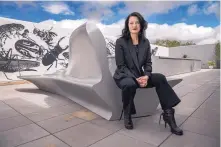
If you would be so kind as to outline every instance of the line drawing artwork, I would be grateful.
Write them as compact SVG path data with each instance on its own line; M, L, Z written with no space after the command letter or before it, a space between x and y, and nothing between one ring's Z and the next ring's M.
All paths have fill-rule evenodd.
M47 72L51 68L55 61L56 65L55 68L58 68L58 64L66 68L68 65L68 50L69 46L61 47L60 42L68 36L59 36L57 32L54 32L52 26L49 30L45 29L39 29L42 27L37 27L33 25L32 29L24 27L25 25L18 23L10 23L6 24L0 25L0 72L2 72L8 80L13 80L7 76L7 73L14 73L19 72L20 76L20 72L29 71L34 71L38 72L40 68L37 67L47 67L48 65Z
M50 29L46 29L46 28L36 24L30 25L18 23L9 23L0 25L0 72L2 72L8 80L12 80L6 73L13 73L21 75L21 73L28 72L26 73L33 72L37 74L40 73L46 73L50 71L62 69L68 67L69 53L69 41L70 33L65 34L67 35L62 35L52 29L54 28L50 26ZM111 38L105 37L107 56L114 56L115 50L115 43Z

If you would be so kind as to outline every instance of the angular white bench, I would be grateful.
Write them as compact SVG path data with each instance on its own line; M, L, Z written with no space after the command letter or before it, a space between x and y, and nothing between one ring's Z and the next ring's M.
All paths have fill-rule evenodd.
M93 23L87 22L75 30L73 32L70 38L69 45L70 45L69 56L69 64L67 69L62 73L49 74L45 75L41 75L19 76L18 78L24 79L29 81L36 85L39 89L60 95L68 98L88 109L104 118L108 120L115 120L120 118L122 107L121 90L116 86L111 73L111 69L113 73L113 69L109 65L106 50L106 45L104 37L98 28ZM139 89L138 88L134 103L135 102L137 114L133 116L145 116L153 114L159 104L158 98L154 88L149 88L147 89ZM168 78L167 80L172 87L179 83L182 79L172 79Z

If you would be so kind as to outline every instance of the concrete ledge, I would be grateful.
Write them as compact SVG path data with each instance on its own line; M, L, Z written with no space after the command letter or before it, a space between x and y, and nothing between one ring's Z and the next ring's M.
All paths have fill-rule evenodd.
M189 60L202 61L198 59L188 58L179 58L171 57L167 57L159 56L159 59L167 59L180 60Z
M161 73L165 75L167 78L167 76L171 76L180 74L193 72L202 70L201 69L201 61L197 59L193 59L187 58L189 59L183 58L174 58L168 57L152 56L152 61L153 73ZM113 75L116 68L115 57L113 56L108 56L109 68L110 70L112 75Z

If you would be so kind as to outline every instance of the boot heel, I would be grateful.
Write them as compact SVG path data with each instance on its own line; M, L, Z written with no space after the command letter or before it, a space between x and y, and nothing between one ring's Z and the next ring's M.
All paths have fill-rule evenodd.
M166 109L168 110L164 110L163 119L165 122L165 129L167 124L168 124L170 128L172 133L178 135L183 135L183 130L178 127L175 120L174 113L175 112L174 109Z
M123 113L124 111L124 124L125 128L130 130L133 129L133 123L131 118L131 114L130 110L131 112L130 106L126 106L128 107L124 108Z
M159 126L161 122L161 117L163 116L163 112L160 116L159 122Z

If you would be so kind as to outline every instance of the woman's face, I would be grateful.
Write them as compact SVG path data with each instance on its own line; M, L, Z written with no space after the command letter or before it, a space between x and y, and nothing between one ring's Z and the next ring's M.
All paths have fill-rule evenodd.
M129 19L128 26L129 26L129 30L131 34L138 34L140 31L140 23L137 17L133 16L132 15Z

